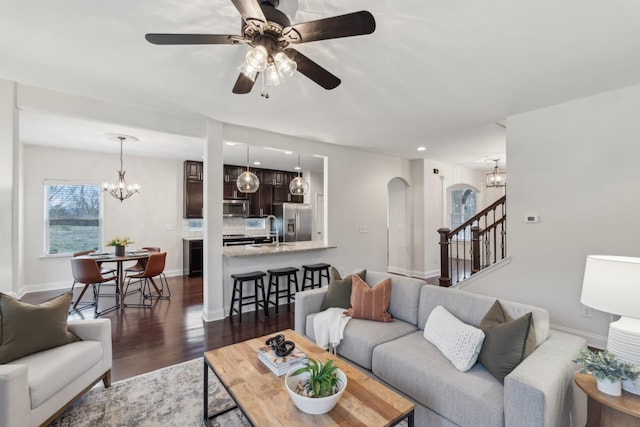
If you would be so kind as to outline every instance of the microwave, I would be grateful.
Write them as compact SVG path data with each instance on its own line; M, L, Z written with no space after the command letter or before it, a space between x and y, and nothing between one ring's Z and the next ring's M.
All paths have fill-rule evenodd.
M223 216L228 217L245 217L249 215L249 201L245 200L223 200Z

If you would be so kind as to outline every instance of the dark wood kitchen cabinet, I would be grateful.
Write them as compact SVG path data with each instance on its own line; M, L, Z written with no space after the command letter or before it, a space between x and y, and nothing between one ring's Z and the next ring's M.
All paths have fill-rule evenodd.
M184 162L184 195L183 214L184 218L202 218L203 204L203 162L200 162L188 160Z
M238 176L239 176L247 169L239 166L227 165L223 165L223 199L241 200L245 200L249 198L247 193L243 193L239 191L236 184Z
M265 216L273 214L273 185L261 184L256 192L250 195L249 199L250 201L250 216Z
M196 276L201 276L203 273L203 240L198 239L194 240L190 239L185 239L183 242L183 274L191 277Z

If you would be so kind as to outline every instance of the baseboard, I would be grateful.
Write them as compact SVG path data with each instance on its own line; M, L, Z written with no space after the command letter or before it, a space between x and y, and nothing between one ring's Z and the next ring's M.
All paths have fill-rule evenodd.
M582 337L586 340L588 345L593 347L602 348L606 348L607 338L609 337L605 336L599 335L584 331L559 325L554 324L550 324L550 328L558 331L563 332Z
M209 322L219 320L221 320L225 318L225 313L224 309L215 309L217 310L205 311L203 310L202 314L202 318L205 322Z

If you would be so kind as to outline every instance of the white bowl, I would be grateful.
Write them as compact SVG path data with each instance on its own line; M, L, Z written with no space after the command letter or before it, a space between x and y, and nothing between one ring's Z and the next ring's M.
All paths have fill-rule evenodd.
M294 391L296 386L300 381L304 381L309 377L309 373L303 373L299 375L293 376L295 369L286 374L285 379L285 387L297 408L306 413L315 415L320 414L324 414L332 410L337 403L347 386L347 378L343 371L338 368L335 372L341 382L339 391L333 395L320 398L313 398L300 395Z

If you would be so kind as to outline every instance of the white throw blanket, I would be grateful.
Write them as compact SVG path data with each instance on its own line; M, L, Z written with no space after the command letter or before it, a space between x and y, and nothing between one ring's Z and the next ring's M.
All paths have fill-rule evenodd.
M335 349L340 343L343 338L344 329L351 318L344 315L345 309L343 308L337 308L333 307L319 313L314 318L314 331L316 344L323 349L332 349L335 353Z

